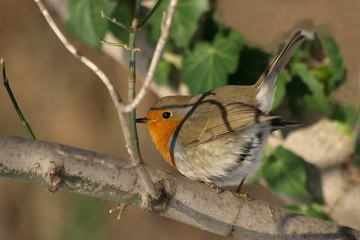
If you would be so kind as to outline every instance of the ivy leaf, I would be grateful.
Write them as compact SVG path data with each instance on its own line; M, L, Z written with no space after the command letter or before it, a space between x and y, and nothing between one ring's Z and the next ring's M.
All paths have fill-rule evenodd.
M346 135L353 139L355 139L356 135L354 133L351 129L351 125L354 124L358 124L360 120L360 116L359 109L357 109L345 103L339 102L336 105L333 116L332 117L334 124Z
M198 94L227 84L228 75L235 71L239 60L239 53L243 46L244 42L244 38L237 32L231 30L227 35L223 35L220 31L215 37L213 43L203 42L196 44L193 50L186 52L183 61L183 67L181 71L183 81L189 86L191 94Z
M290 78L286 71L281 71L277 78L276 83L276 89L275 96L272 108L272 110L274 110L278 108L282 102L286 94L286 86L287 84L290 80Z
M175 13L170 33L170 37L175 43L179 47L186 48L190 40L194 34L198 26L198 21L201 16L209 9L209 0L182 0L178 2L178 4ZM160 6L148 22L151 27L151 34L152 40L156 42L160 36L161 28L161 23L163 14L167 9L170 0L165 0Z
M355 145L354 158L353 162L355 167L356 166L359 170L360 168L360 131L359 129L355 135Z
M339 102L336 106L334 113L334 114L332 117L333 119L348 123L357 123L360 119L360 112L359 114L360 107L357 109L345 103Z
M311 57L310 51L313 43L309 41L305 41L294 53L289 64L297 62L303 62Z
M274 150L273 154L274 160L267 161L261 168L263 176L271 188L280 193L291 196L296 197L307 199L312 199L306 187L306 172L303 160L292 152L280 146Z
M107 15L111 15L116 6L116 2L108 0L104 0L100 1L96 0L69 0L68 5L69 17L66 22L65 26L72 36L78 40L90 46L96 50L101 52L101 45L98 40L99 39L104 37L108 29L108 21L102 18L99 11L104 11Z
M300 207L296 205L286 205L285 208L289 209L289 210L303 214L309 216L315 217L320 219L329 220L331 220L318 204L314 203L311 203L305 207Z
M325 28L321 28L318 32L318 36L329 58L332 71L332 76L328 79L327 90L328 92L332 92L342 81L344 78L346 71L345 64L341 55L338 47L335 41L332 37L330 33Z
M158 66L155 73L155 77L154 78L157 83L163 85L168 85L169 83L169 76L171 69L171 64L166 61L167 60L161 59L159 60Z
M334 120L333 123L342 133L352 139L356 138L355 137L352 131L351 130L350 124L347 122L340 121L338 120Z
M333 73L333 69L328 65L322 65L317 68L313 69L311 69L311 73L313 74L315 78L319 79L320 81L326 83L332 77Z
M291 69L294 75L296 75L301 78L302 82L306 85L311 92L310 94L306 94L303 98L304 101L307 106L308 107L313 110L319 110L323 112L328 115L332 114L331 113L331 106L329 101L324 92L324 87L314 76L308 69L306 65L302 63L295 63L291 65Z

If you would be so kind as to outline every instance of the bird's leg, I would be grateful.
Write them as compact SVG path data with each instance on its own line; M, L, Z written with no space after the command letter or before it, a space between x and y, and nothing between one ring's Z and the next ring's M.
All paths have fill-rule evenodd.
M238 187L235 192L237 193L241 193L241 190L246 178L246 175L241 181Z
M239 185L234 194L234 195L238 197L243 198L249 197L249 194L247 193L241 193L241 191L242 187L245 182L246 176L241 180L241 181Z

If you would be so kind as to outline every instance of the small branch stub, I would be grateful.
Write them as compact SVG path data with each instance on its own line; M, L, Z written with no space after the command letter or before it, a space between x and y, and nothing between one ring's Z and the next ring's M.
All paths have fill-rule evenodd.
M109 214L111 214L118 211L117 218L115 219L120 220L124 211L127 206L126 204L118 204L116 207L109 210Z
M129 51L138 52L142 51L141 50L140 48L132 48L126 44L120 43L116 43L108 42L102 39L99 39L99 42L104 45L114 46L117 47L121 47Z
M104 11L100 11L101 17L108 20L112 23L113 23L122 28L126 30L127 31L129 31L129 29L122 23L116 20L118 19L111 17L110 17L105 14Z
M50 174L46 178L50 180L48 182L50 186L47 190L51 193L56 193L59 189L61 186L63 182L61 174L62 174L63 170L63 168L59 166L54 166L52 167L54 168L50 169L50 173L47 174Z

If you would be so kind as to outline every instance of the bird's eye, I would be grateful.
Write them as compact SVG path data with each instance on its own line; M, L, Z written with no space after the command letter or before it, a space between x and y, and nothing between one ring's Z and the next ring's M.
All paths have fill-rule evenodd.
M166 119L167 119L171 117L171 113L169 112L164 112L162 115L163 118Z

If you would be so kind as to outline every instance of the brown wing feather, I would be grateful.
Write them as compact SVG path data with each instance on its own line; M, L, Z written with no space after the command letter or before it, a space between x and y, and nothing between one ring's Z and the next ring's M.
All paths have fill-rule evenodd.
M222 105L215 107L208 107L199 112L194 112L194 114L187 119L179 131L177 142L181 144L182 146L187 148L196 146L202 143L210 141L224 136L227 134L245 129L259 123L280 118L277 116L272 116L264 114L260 110L253 106L240 103L231 103L229 104Z

